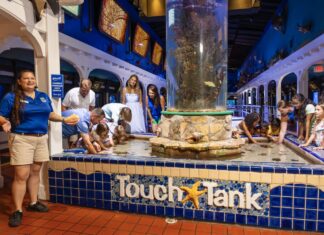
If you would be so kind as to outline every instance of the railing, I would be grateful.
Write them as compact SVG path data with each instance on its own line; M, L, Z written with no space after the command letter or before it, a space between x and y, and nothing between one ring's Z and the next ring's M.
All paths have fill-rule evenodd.
M234 112L233 116L240 117L244 117L248 114L254 112L255 112L259 113L263 121L264 121L268 122L274 118L277 117L277 111L276 106L271 106L265 105L259 106L261 105L231 105L227 107L228 110L232 110Z

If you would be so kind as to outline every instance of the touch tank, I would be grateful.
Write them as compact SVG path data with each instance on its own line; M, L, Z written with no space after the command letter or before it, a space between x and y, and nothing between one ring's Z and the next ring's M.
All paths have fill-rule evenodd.
M167 0L167 40L166 44L167 50L167 55L168 101L168 111L195 111L199 110L210 111L222 111L226 110L227 70L227 15L228 5L227 0Z
M152 146L152 151L175 157L183 156L203 159L237 154L241 153L240 146L245 142L240 139L235 140L231 138L232 111L226 111L227 69L227 16L228 4L227 0L167 0L166 26L167 30L166 44L167 50L167 68L168 108L163 114L160 126L159 137L150 139Z

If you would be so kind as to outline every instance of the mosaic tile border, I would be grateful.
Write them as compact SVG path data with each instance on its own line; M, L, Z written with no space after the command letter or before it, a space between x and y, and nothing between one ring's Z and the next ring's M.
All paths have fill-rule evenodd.
M270 191L268 199L269 206L265 213L261 214L250 213L242 214L241 211L236 211L208 210L208 208L201 210L194 209L192 205L184 206L178 204L170 205L149 203L135 199L128 200L114 196L113 188L116 187L114 178L117 174L113 173L93 172L96 167L92 167L92 174L85 174L73 169L69 168L59 171L48 169L49 181L50 201L55 202L106 209L162 216L177 217L200 220L242 224L266 227L281 228L299 230L320 231L324 231L324 191L313 185L305 184L285 184L279 185L273 184ZM144 182L152 182L152 176L143 175L133 176ZM198 179L184 178L190 184ZM229 187L235 187L235 182L228 182ZM166 178L161 178L161 181L166 180ZM172 177L176 180L180 177ZM255 190L260 191L257 187Z

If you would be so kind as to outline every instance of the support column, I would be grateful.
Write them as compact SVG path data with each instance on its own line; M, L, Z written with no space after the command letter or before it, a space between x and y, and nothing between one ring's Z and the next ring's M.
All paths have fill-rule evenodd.
M302 93L307 99L308 97L308 89L309 81L308 70L306 69L303 71L298 71L297 76L297 93Z
M61 112L61 99L52 99L51 94L51 74L59 74L60 72L59 42L58 23L58 18L47 11L46 18L46 34L45 38L46 52L46 58L35 58L35 68L36 74L39 79L39 89L47 93L52 100L52 104L54 111L60 114ZM49 131L49 151L50 155L51 155L63 152L62 143L62 124L58 123L50 122ZM39 192L39 199L49 199L48 188L48 168L47 164L44 164L41 171L40 187Z

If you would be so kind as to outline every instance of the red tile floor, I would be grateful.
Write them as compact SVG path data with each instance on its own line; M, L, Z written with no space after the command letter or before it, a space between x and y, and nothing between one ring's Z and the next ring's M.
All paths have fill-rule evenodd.
M112 234L116 235L137 234L143 234L160 235L164 234L171 235L175 234L188 235L194 234L201 235L211 234L216 235L269 235L290 234L288 235L317 234L321 233L300 232L266 229L260 228L217 223L212 223L184 220L179 220L174 224L166 224L165 218L159 217L126 213L115 211L107 211L66 205L62 204L48 203L49 213L40 213L24 211L23 218L23 224L16 228L12 228L8 227L8 217L12 209L12 204L10 192L10 183L12 179L12 170L10 166L2 167L2 173L5 178L5 187L0 190L0 234L4 235L25 234L39 235L50 234L56 235L63 234L98 234L107 235ZM27 196L24 205L28 203Z

